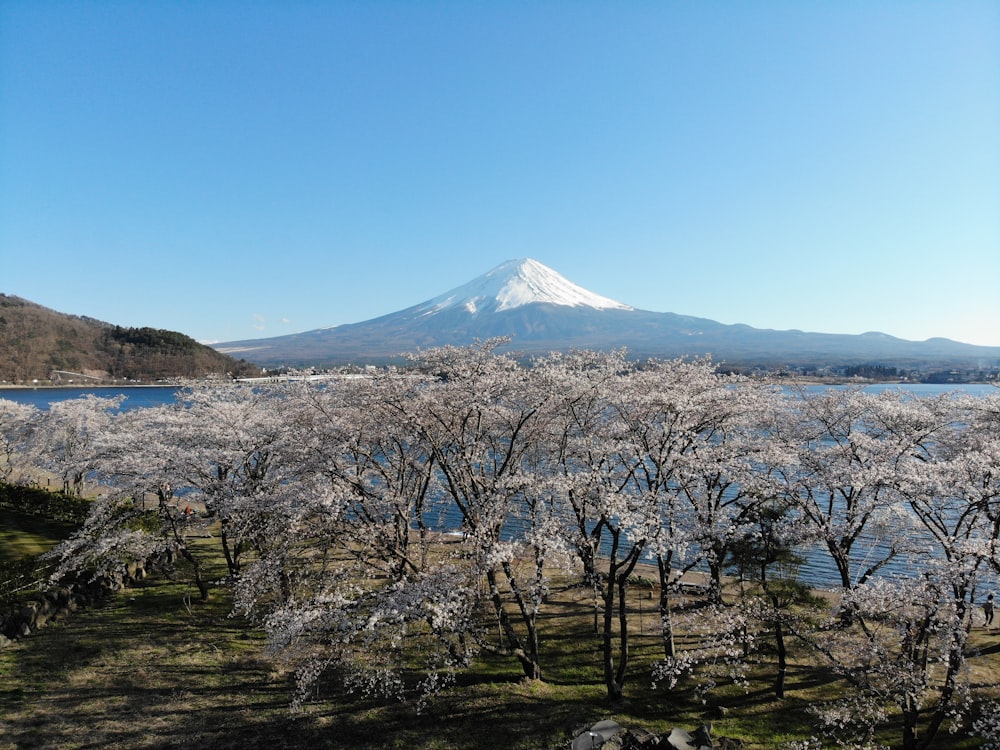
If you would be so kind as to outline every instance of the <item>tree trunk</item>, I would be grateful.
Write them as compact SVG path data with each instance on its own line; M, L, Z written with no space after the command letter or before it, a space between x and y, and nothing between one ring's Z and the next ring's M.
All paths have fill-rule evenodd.
M591 544L578 544L577 548L583 567L583 573L584 581L591 587L593 594L593 632L595 636L600 633L600 602L601 598L600 583L600 577L596 568L596 557L595 548L596 542L591 538Z
M629 649L629 633L626 596L628 583L627 579L629 572L623 571L618 577L619 646L619 660L615 678L620 694L623 689L626 677L630 654Z
M918 746L916 729L919 713L912 698L907 696L906 705L902 712L902 750L917 750Z
M827 548L838 572L841 581L841 585L844 590L850 590L852 586L850 571L850 546L844 548L844 541L827 540Z
M671 659L676 655L676 651L672 621L669 590L671 566L669 562L658 556L657 560L659 573L659 611L665 658Z
M239 564L237 560L233 555L227 534L225 530L225 525L223 525L220 534L221 543L230 576L236 577L239 573Z
M602 638L603 650L603 667L604 677L609 698L616 700L622 697L622 688L615 679L615 666L613 641L615 566L610 565L606 587L603 593L604 609Z
M628 580L641 554L641 546L634 546L623 561L617 562L619 531L612 536L613 542L609 557L607 581L603 596L605 607L603 629L603 657L604 675L609 698L616 700L623 696L623 689L627 674L629 655L629 639L626 595L628 587ZM619 632L618 636L619 660L616 668L614 654L614 637L613 629L617 598Z
M525 675L529 679L541 680L541 670L537 658L537 651L534 658L525 649L503 605L503 601L499 592L496 571L492 569L487 572L487 579L490 589L492 602L504 636L510 648L508 652L516 657Z
M201 575L200 566L196 558L190 552L186 546L180 546L179 552L192 566L195 584L199 591L200 600L204 602L209 600L209 591L207 582L203 580Z
M711 556L717 559L708 559L709 575L709 586L708 599L711 604L720 605L724 604L722 593L722 586L723 564L724 556L720 557L717 555Z
M954 700L957 687L957 681L965 663L964 654L964 638L957 632L953 632L947 660L948 666L937 704L925 729L924 738L914 745L922 749L930 747L940 730ZM965 622L965 608L964 600L960 604L958 610L958 618L960 622Z
M513 570L509 562L502 562L502 568L512 591L521 616L521 621L525 628L525 639L526 643L524 664L526 678L541 680L541 671L539 661L539 641L535 608L528 604L518 584ZM537 571L541 571L540 565Z
M779 616L775 621L775 633L778 667L775 683L775 694L777 698L784 699L785 695L785 683L787 671L787 652L784 635L782 622Z

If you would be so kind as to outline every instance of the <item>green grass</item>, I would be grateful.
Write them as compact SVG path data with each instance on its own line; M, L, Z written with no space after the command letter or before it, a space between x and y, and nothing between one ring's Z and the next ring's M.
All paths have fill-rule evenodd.
M682 686L671 693L649 688L648 664L661 655L655 617L645 592L636 592L632 622L638 629L641 603L644 632L633 637L633 666L625 700L611 704L603 686L589 591L555 587L542 629L544 683L523 681L513 659L482 658L420 714L411 703L386 703L343 694L332 674L315 700L296 713L289 708L293 693L292 676L269 657L259 631L231 615L228 593L217 587L210 602L198 602L191 584L153 576L105 603L54 623L0 652L0 750L39 748L155 748L180 746L226 748L350 748L358 750L475 750L486 747L532 750L569 747L572 730L610 717L623 725L664 734L676 725L691 730L712 720L714 736L741 737L747 750L764 750L814 733L809 704L836 695L843 686L801 649L794 650L786 700L778 700L771 695L772 666L765 662L753 677L750 692L729 684L720 687L704 705ZM980 654L974 661L986 685L1000 666L1000 632L973 631ZM977 743L945 734L937 746L971 750ZM213 561L207 575L217 578L225 573L220 561ZM727 708L724 718L713 718L717 707ZM896 746L898 733L884 739Z
M38 555L50 549L72 531L72 525L43 518L0 509L0 563Z

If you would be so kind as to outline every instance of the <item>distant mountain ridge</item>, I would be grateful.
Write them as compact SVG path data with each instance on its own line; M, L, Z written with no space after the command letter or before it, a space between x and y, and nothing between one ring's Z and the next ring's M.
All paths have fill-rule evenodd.
M467 283L417 305L366 321L271 338L227 342L213 345L221 352L242 356L264 366L325 367L349 364L380 364L416 349L444 345L462 345L498 336L512 336L508 350L530 355L575 349L627 348L631 357L643 359L709 355L734 367L757 367L854 365L877 362L903 368L995 368L1000 366L1000 347L977 346L939 338L921 342L907 341L878 332L855 335L766 330L739 324L727 325L706 318L640 310L583 289L534 259L519 259L506 262Z
M0 294L0 382L29 384L35 381L73 382L77 384L127 380L145 382L176 378L198 378L217 374L246 375L259 373L260 368L232 358L197 342L182 333L150 328L126 328L87 317L61 313L15 296Z

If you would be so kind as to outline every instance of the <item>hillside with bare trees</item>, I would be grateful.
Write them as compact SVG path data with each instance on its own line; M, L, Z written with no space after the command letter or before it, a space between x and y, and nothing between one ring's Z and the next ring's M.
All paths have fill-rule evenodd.
M217 374L243 375L259 372L258 367L222 354L181 333L151 328L126 328L87 317L64 314L15 296L0 294L0 381L11 383L30 383L34 381L108 381L112 380L149 381L179 377L194 378Z

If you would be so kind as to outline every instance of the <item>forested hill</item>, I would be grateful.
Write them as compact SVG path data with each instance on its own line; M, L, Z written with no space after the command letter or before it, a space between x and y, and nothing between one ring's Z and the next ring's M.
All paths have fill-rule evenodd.
M0 381L11 383L29 383L35 380L77 383L127 379L146 382L174 378L194 378L212 375L246 375L259 373L258 367L222 354L181 333L150 328L126 328L86 317L64 314L15 296L0 294Z

